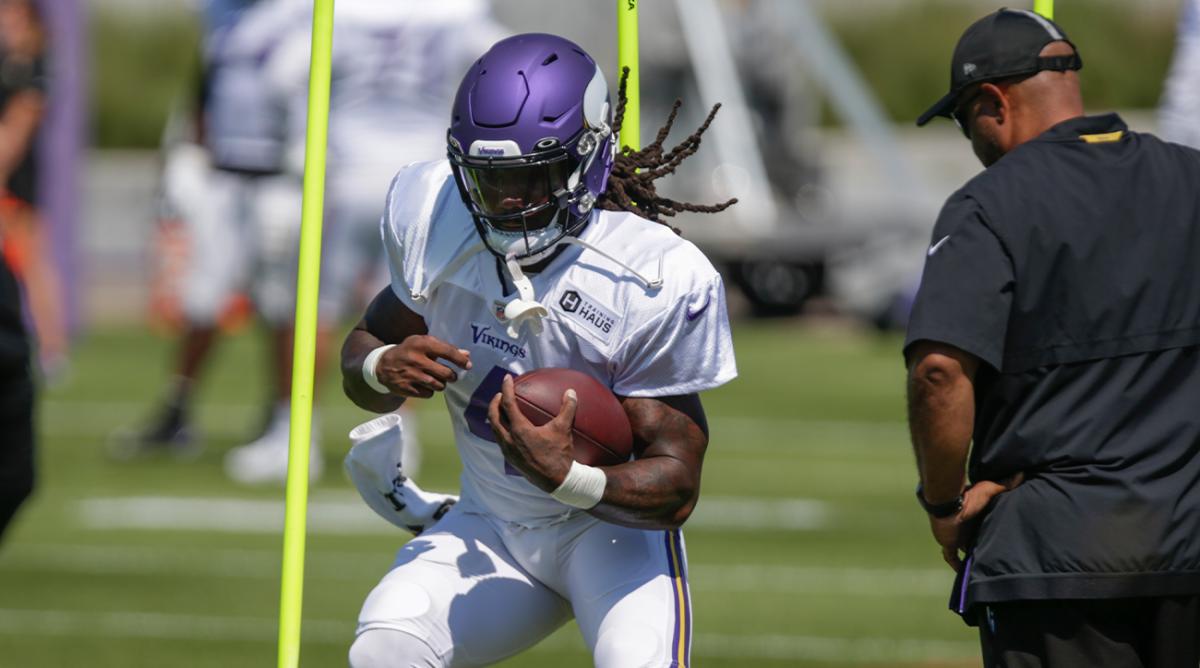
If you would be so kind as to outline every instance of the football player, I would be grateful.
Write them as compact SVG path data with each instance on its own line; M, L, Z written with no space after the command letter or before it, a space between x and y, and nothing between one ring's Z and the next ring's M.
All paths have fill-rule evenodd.
M534 645L574 616L598 667L684 666L689 662L691 618L682 527L697 502L708 427L698 394L736 377L722 278L700 251L656 219L683 209L717 212L733 202L704 208L659 197L652 184L696 150L707 123L673 150L662 148L671 122L645 150L615 152L624 104L623 90L614 116L604 75L590 56L566 38L528 33L500 41L472 65L459 87L448 133L448 160L413 164L401 170L392 183L381 226L392 274L391 285L378 294L342 348L345 393L359 406L377 412L393 411L407 398L444 393L463 466L460 499L400 550L392 568L364 601L350 658L351 666L473 666L494 663ZM632 461L609 467L587 467L571 459L570 427L577 400L568 392L562 412L544 427L534 427L515 407L511 376L544 367L567 367L587 372L613 389L630 419L637 444Z
M271 330L273 386L270 416L261 437L226 454L226 472L239 483L282 481L286 476L296 253L298 249L312 6L302 0L210 1L206 58L213 75L207 110L207 141L216 169L208 172L205 151L177 151L168 166L171 199L187 221L191 249L182 286L185 333L176 375L157 418L142 431L115 440L118 455L165 448L193 454L187 416L196 379L218 335L217 318L232 293L249 286L257 309ZM347 316L347 304L356 310L368 299L355 294L363 280L377 281L384 264L378 235L379 205L397 168L413 160L434 158L444 153L442 109L453 99L455 81L446 82L445 71L459 72L503 33L484 0L444 0L434 5L356 0L340 0L335 10L326 223L320 301L319 354L328 350L329 332ZM411 440L406 449L406 468L413 472L419 450ZM321 466L314 439L310 473L318 476ZM180 188L198 171L191 190Z

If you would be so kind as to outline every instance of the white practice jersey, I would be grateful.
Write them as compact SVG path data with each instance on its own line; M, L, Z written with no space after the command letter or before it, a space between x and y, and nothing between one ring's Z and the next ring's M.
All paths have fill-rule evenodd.
M1200 114L1196 113L1200 106L1200 0L1184 0L1173 58L1165 85L1159 116L1160 133L1163 139L1200 149Z
M215 166L227 169L260 172L277 172L283 169L288 137L288 112L286 92L298 66L280 58L280 49L289 35L301 30L310 31L308 24L311 11L302 0L264 0L243 11L209 53L210 89L207 105L207 141Z
M549 310L540 336L524 327L514 339L500 320L504 305L516 297L496 257L483 248L445 160L407 165L393 180L381 226L392 276L392 288L402 303L425 318L431 335L470 352L473 366L444 392L463 466L463 504L476 504L502 520L533 526L556 522L575 511L538 489L505 462L486 422L487 408L505 376L547 367L571 368L588 373L620 396L653 397L698 393L726 383L737 376L722 279L701 251L666 227L623 212L596 211L579 238L593 248L569 246L543 272L530 277L538 300Z

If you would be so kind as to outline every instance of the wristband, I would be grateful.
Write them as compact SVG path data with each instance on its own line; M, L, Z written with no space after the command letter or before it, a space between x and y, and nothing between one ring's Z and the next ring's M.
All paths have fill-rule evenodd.
M364 380L369 387L380 394L391 394L391 390L381 383L377 378L376 371L380 358L390 349L395 347L395 344L388 344L376 348L369 352L364 360L362 368L362 375Z
M574 461L571 465L570 469L562 484L550 494L564 504L585 510L596 506L602 498L607 482L607 476L603 470Z
M916 496L919 503L929 516L939 519L944 519L956 515L962 509L964 497L960 493L957 498L947 502L936 504L929 503L924 496L923 484L918 484L916 491Z

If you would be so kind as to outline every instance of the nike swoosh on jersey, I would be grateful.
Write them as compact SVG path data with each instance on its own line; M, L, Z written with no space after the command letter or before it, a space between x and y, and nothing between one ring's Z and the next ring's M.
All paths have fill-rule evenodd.
M689 308L686 312L686 318L689 322L694 320L706 311L711 302L711 296L709 296L704 303L697 311L693 311Z
M927 257L931 257L950 239L950 235L946 235L930 247L927 252Z

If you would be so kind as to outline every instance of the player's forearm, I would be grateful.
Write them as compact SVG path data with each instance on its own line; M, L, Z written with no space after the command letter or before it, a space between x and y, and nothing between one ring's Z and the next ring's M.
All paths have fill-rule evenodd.
M940 503L954 499L962 490L965 480L965 469L973 431L974 415L974 394L972 379L963 372L956 361L941 355L934 354L923 357L915 363L910 371L908 383L908 406L910 430L925 497L929 502Z
M637 460L606 468L607 483L601 503L590 511L593 515L614 523L645 529L677 528L688 519L698 498L703 457L708 444L707 423L699 398L694 394L676 397L644 398L624 398L622 402L637 442L646 444Z
M601 503L588 511L593 515L608 522L641 529L672 529L681 526L689 517L695 505L699 491L699 475L678 459L667 456L645 458L604 469L607 476L607 483Z
M363 374L363 365L368 353L385 343L364 329L354 328L346 338L341 354L341 368L343 380L343 389L347 397L359 407L372 412L383 413L396 410L403 402L405 398L392 394L381 394L367 384Z

